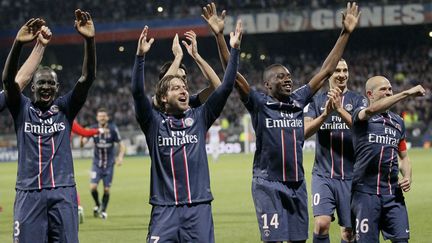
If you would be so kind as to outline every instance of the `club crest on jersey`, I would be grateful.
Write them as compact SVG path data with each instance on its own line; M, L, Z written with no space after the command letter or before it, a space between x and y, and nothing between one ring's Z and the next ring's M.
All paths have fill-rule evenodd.
M194 121L192 118L187 118L183 121L185 122L185 126L190 127L193 125Z
M59 107L57 105L53 105L50 107L50 111L54 113L60 112L59 111Z
M347 111L351 111L353 108L352 104L346 104L345 107L346 112Z

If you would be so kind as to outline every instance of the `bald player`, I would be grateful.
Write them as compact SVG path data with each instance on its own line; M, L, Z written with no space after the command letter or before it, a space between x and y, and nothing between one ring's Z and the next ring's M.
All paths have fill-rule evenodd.
M351 206L355 221L356 242L379 242L379 232L382 232L384 239L399 243L408 242L409 236L409 228L407 211L402 192L410 191L412 176L411 163L407 152L405 128L402 118L389 110L394 104L411 96L425 96L425 90L419 85L394 95L390 81L382 76L376 76L369 79L366 84L366 93L370 106L357 108L352 115L353 125L353 143L355 151L355 159ZM399 171L402 177L399 178Z

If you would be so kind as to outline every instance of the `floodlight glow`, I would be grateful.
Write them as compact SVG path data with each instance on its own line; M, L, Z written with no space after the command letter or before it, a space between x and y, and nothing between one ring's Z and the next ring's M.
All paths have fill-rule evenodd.
M119 52L123 52L125 48L123 47L125 46L119 46L118 50Z
M163 12L164 8L163 10L163 7L159 6L157 9L157 10L159 13Z

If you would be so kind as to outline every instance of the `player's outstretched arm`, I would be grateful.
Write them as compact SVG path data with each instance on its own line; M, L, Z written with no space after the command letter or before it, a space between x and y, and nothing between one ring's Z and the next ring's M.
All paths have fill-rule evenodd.
M22 26L18 32L10 52L5 63L2 75L2 79L7 101L10 104L16 104L19 102L20 92L20 88L18 84L15 80L18 68L19 57L22 49L23 45L34 40L38 35L41 28L45 23L45 21L41 19L37 18L36 19L32 18L26 24Z
M223 34L224 27L224 23L226 12L224 9L219 17L217 14L216 5L212 2L211 4L207 4L203 9L202 14L203 19L207 22L215 37L217 43L220 60L223 68L226 69L227 65L229 59L230 53ZM236 87L240 94L242 100L247 100L249 94L250 88L248 83L246 79L237 71L236 78Z
M83 127L77 122L74 119L72 127L72 132L80 136L85 137L91 137L99 133L99 129L95 128L89 129L87 129Z
M172 47L172 51L174 56L174 59L171 65L163 77L170 75L177 75L178 70L181 64L181 63L183 56L183 51L179 42L179 38L177 33L173 39Z
M387 110L393 106L393 105L402 100L412 96L424 96L426 93L425 89L420 85L415 86L409 89L394 95L383 98L371 104L366 108L360 111L358 115L359 120L367 120L374 115L377 114L381 113Z
M75 24L74 26L78 32L85 40L84 45L84 57L81 77L79 79L75 87L74 88L73 97L79 100L85 99L90 88L96 76L96 58L95 35L95 29L93 21L89 12L87 12L77 9L75 12Z
M212 114L212 119L216 119L219 115L223 108L226 102L229 95L234 87L235 82L235 78L237 71L239 59L239 50L241 42L242 34L242 25L241 20L238 20L236 27L235 33L231 32L230 35L230 44L231 48L230 57L227 68L225 72L223 81L221 85L216 89L205 104L206 109L211 110L211 112L207 112L207 114Z
M398 180L398 183L400 187L404 192L408 192L411 188L412 176L412 169L411 162L408 155L407 151L403 151L399 151L398 155L400 159L399 164L399 169L403 177ZM402 141L405 142L405 140Z
M354 2L352 3L348 2L346 11L342 15L342 24L343 26L342 31L333 48L325 60L322 66L320 71L309 81L309 85L314 93L320 89L324 84L327 79L331 76L335 69L338 63L341 58L347 43L350 35L354 30L358 22L358 20L361 14L358 10L358 5Z
M36 44L33 48L32 52L18 71L15 80L19 86L21 91L29 84L35 72L40 64L43 57L44 51L46 47L51 39L52 35L51 30L46 26L42 26L38 35Z
M154 39L147 40L148 26L145 26L139 38L138 42L136 55L132 75L132 93L134 100L135 109L136 117L139 123L142 124L146 122L149 119L152 107L151 103L147 98L145 92L144 65L145 55L150 49L154 41Z
M191 30L185 33L186 38L190 43L183 41L182 42L190 56L193 58L199 67L203 75L206 79L210 81L208 87L203 90L199 93L199 99L201 104L205 103L207 99L210 95L221 83L219 78L213 69L201 56L198 52L196 37L195 32Z

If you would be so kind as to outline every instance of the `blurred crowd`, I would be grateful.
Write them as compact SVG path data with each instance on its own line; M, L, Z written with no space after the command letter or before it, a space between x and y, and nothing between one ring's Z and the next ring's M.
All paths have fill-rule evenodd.
M348 50L344 56L348 63L350 75L349 88L364 94L364 83L370 77L376 75L384 75L390 79L395 93L421 83L427 90L428 96L423 98L411 99L400 103L394 108L397 113L403 115L408 126L412 123L421 122L427 127L432 120L432 99L430 95L432 88L432 50L430 46L423 45L413 48L399 49L392 47L386 47ZM84 107L80 112L77 119L81 124L86 125L94 124L96 110L100 107L106 107L109 111L111 117L122 130L133 130L139 128L135 120L135 116L130 88L132 63L116 62L110 63L105 60L99 63L97 77ZM288 67L292 74L295 88L307 82L319 69L326 53L301 51L288 56L275 53L264 61L257 58L243 58L240 62L240 71L244 74L251 86L261 90L264 88L261 76L263 68L272 63L281 63ZM232 133L237 133L242 130L241 120L243 114L247 113L243 105L240 105L238 92L234 91L231 95L223 111L222 118L229 122L229 126ZM188 64L188 79L191 95L206 87L207 83L196 65ZM148 59L146 63L146 88L150 97L154 92L154 86L158 79L159 68L164 64ZM62 82L61 93L69 90L76 81L76 75L80 73L80 66L64 68L59 74L59 78ZM7 133L13 133L13 123L8 112L1 112L0 117L0 132ZM218 59L207 60L222 79L223 75ZM30 96L28 87L26 91ZM69 83L64 83L66 79Z
M148 19L157 18L168 18L172 19L190 17L195 17L201 15L201 8L206 4L212 2L208 0L156 0L152 1L130 0L126 1L116 0L80 0L76 1L64 0L22 0L18 1L14 0L0 0L0 29L11 29L21 25L27 21L30 17L39 16L44 18L49 23L55 23L59 25L69 25L73 24L73 10L80 8L91 13L95 21L100 23L107 22L119 22ZM346 0L292 0L288 1L284 0L221 0L216 2L219 9L225 9L229 10L230 14L236 15L240 12L265 9L272 10L304 8L331 8L334 6L340 7L345 5ZM365 5L372 3L376 5L400 2L407 3L412 2L421 3L429 0L401 0L397 1L383 0L362 0L360 4Z
M70 25L74 8L82 8L91 12L96 22L120 22L153 18L163 19L168 18L174 19L200 15L202 6L212 1L192 0L162 0L148 1L132 0L128 1L108 0L84 0L74 1L58 0L54 1L44 0L0 0L0 18L2 25L0 29L15 29L32 16L42 16L49 22L58 25ZM364 93L364 83L370 77L376 75L385 75L393 82L395 93L421 83L430 95L432 88L432 48L428 45L411 43L410 37L398 33L397 40L404 39L404 44L387 45L384 40L379 44L371 38L367 38L366 33L358 34L356 38L361 37L368 41L374 41L374 44L358 41L356 48L348 48L344 55L349 65L350 75L349 88ZM265 57L261 58L259 53L249 53L242 56L239 69L247 79L251 86L264 91L261 75L265 67L273 63L281 63L290 69L296 87L306 83L319 69L329 49L316 47L323 46L307 33L301 33L287 37L272 36L269 44L270 35L257 42L254 36L246 42L256 45L249 48L257 52L265 50ZM95 123L95 113L98 108L105 107L109 110L111 117L122 130L137 130L130 87L132 63L118 58L103 58L98 61L97 78L91 90L87 101L77 118L80 123L87 126ZM325 8L345 5L346 0L221 0L216 2L219 9L228 9L234 15L239 12L260 9L272 9L277 11L281 9L310 8ZM426 130L432 121L432 98L429 96L415 100L411 99L400 103L393 109L403 116L408 127L420 123ZM238 134L242 129L242 116L247 113L243 105L239 105L239 94L234 90L227 103L222 114L224 124L229 124L227 133ZM196 65L192 63L186 63L188 68L188 79L191 95L206 87L207 83ZM152 59L146 60L146 88L151 96L154 92L154 85L158 80L158 74L163 61ZM81 65L69 66L58 72L61 83L61 93L71 89L81 70ZM0 132L5 133L14 133L13 122L8 112L1 112L0 117ZM223 72L216 55L210 54L213 58L208 61L222 80ZM390 4L390 0L365 0L360 4ZM297 49L284 44L287 41L292 42L296 40L300 45L296 44ZM423 0L406 0L401 2L406 3L410 2L425 3L431 1ZM329 39L325 32L319 39ZM388 38L388 42L399 43L397 42ZM305 39L314 43L306 44ZM26 94L31 95L27 87ZM285 46L279 50L277 46Z

